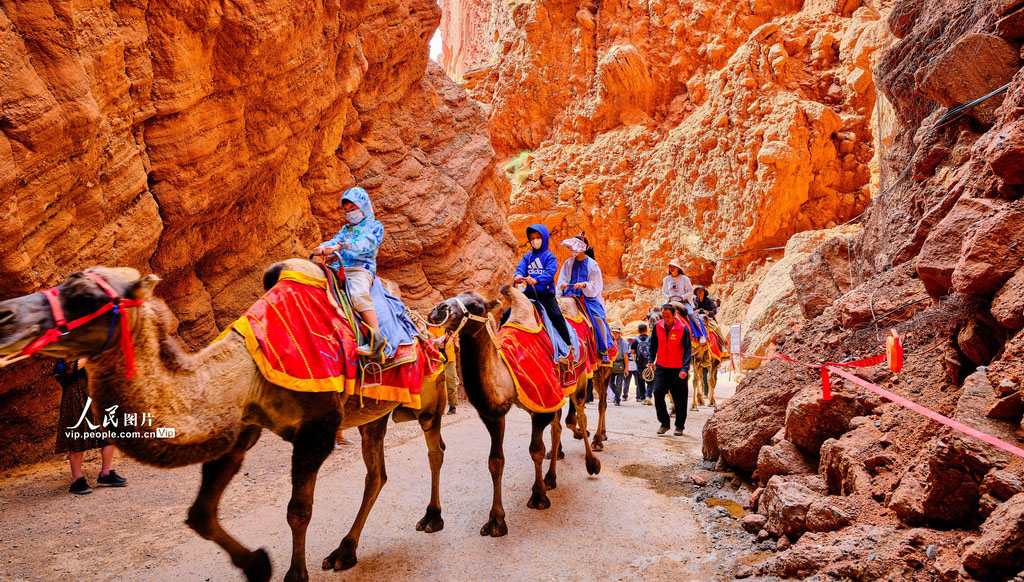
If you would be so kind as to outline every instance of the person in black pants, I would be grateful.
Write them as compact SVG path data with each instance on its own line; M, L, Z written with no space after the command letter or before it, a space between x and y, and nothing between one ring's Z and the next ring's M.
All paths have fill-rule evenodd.
M642 322L638 328L638 336L630 342L630 353L635 362L635 369L629 373L636 383L637 387L636 394L636 400L650 406L651 391L652 386L648 384L641 374L650 362L650 337L648 334L648 326Z
M661 425L657 431L658 435L666 433L669 429L671 417L666 405L665 396L670 393L676 406L675 435L682 436L685 423L688 393L688 375L691 356L691 337L688 329L671 305L665 304L662 309L663 320L658 322L652 335L650 350L652 362L647 365L655 369L654 390L656 413Z

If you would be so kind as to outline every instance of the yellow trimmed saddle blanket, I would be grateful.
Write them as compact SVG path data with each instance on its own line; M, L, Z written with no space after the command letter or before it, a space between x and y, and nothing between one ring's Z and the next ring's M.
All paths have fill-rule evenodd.
M421 406L420 396L422 383L435 378L443 369L437 349L432 343L415 338L413 343L399 347L394 357L377 367L373 365L362 368L357 354L354 329L329 300L327 292L327 280L292 271L281 271L278 282L221 334L233 329L244 337L248 350L267 381L292 390L307 392L341 392L366 398L395 402L417 409Z

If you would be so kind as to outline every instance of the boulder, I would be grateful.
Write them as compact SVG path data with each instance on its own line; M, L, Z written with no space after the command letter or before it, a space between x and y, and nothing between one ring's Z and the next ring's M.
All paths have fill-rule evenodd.
M829 439L822 445L819 466L819 472L831 494L846 495L870 492L872 483L872 475L879 467L887 467L893 463L893 457L887 454L882 443L883 434L871 421L860 425L836 439Z
M989 418L1010 419L1019 419L1024 411L1024 403L1020 392L1013 392L1003 397L995 399L991 404L986 414Z
M994 213L986 216L961 235L965 236L959 260L951 276L952 289L964 293L982 294L994 292L1002 287L1024 263L1024 200L1017 200L996 208Z
M977 319L971 319L957 334L957 344L970 361L977 365L982 366L989 364L1001 347L996 335L993 331Z
M966 233L972 232L983 218L995 212L1000 206L998 201L981 198L962 197L930 232L925 240L916 260L916 267L921 280L929 295L936 298L946 295L952 287L953 274L958 265Z
M1024 184L1024 122L1017 120L1006 127L994 137L985 152L985 159L994 174L1008 184Z
M973 522L978 516L982 481L991 468L1005 466L1009 454L964 435L945 429L941 436L935 439L924 448L901 479L888 504L901 520L912 525L922 524L964 526ZM987 402L995 392L982 370L968 376L953 419L1005 440L1013 438L1012 425L985 417Z
M1015 330L1024 328L1024 269L1019 269L998 291L992 301L991 312L994 318L1004 327Z
M846 500L833 496L829 496L818 499L811 503L805 517L805 523L808 531L821 532L835 531L854 523L854 512Z
M848 430L851 419L867 414L880 403L876 396L866 394L854 395L843 392L833 391L831 401L822 400L820 388L804 390L791 399L786 409L785 438L810 455L818 456L822 444L828 439L838 437Z
M976 33L964 35L943 53L932 59L915 75L916 84L920 91L942 105L951 108L974 100L1009 82L1019 67L1020 61L1018 47L1005 39L992 34ZM991 125L996 121L995 112L1002 99L998 97L987 100L967 112L981 122ZM971 54L971 58L963 57Z
M808 510L815 501L821 498L821 494L813 490L801 481L780 476L775 476L769 480L763 492L759 506L758 512L767 518L766 528L773 536L788 536L792 538L797 538L807 530L806 519Z
M1019 390L1024 386L1024 331L1019 331L1004 344L1000 357L993 361L986 369L987 375L991 384L995 387L996 396L1003 396Z
M763 515L756 513L749 513L740 520L741 525L747 532L755 534L763 529L767 522L767 518Z
M776 475L814 474L817 470L816 463L788 440L782 439L777 444L762 447L759 452L757 464L757 475L762 485L766 484L769 479Z
M760 369L744 378L737 388L737 396L720 405L703 430L703 455L706 460L723 460L730 466L748 474L753 473L757 468L758 455L761 448L770 443L772 438L783 426L787 404L792 396L803 385L814 382L813 378L806 372L780 362L770 362Z
M982 494L990 494L1000 500L1007 500L1020 493L1024 492L1024 482L1020 476L1008 470L993 470L984 476L981 487Z
M963 568L973 576L981 578L1003 577L1008 578L1019 572L1024 561L1024 493L1019 493L999 506L981 525L981 537L968 548L963 560Z
M826 308L842 295L850 290L853 285L850 262L850 250L851 240L846 237L838 236L827 240L814 249L812 253L794 264L790 272L790 276L796 292L797 300L805 319L812 319L822 314Z

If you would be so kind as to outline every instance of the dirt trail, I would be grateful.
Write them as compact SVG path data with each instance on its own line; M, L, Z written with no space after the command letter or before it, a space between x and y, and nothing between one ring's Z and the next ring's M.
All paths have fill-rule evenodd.
M725 556L709 548L698 517L679 485L700 458L700 430L711 409L691 414L684 437L657 437L653 407L631 402L609 409L607 450L599 454L604 468L595 478L585 475L580 441L566 440L567 460L559 465L559 487L551 493L552 507L544 512L526 508L533 473L527 450L529 420L519 409L510 412L506 442L505 501L509 535L498 539L480 537L478 532L488 513L491 488L486 466L487 438L485 430L468 404L446 419L444 435L448 448L441 480L445 530L429 535L413 530L427 502L429 471L418 427L408 424L390 427L386 454L389 479L368 521L359 549L360 564L348 572L320 571L320 560L335 547L351 523L358 506L364 474L357 445L338 450L327 460L318 480L314 512L306 546L312 580L461 580L492 579L501 571L521 580L710 580L719 577ZM64 463L45 463L0 479L1 548L0 569L5 580L105 580L110 579L196 581L241 579L223 552L187 529L182 522L198 484L198 466L161 472L120 458L116 468L131 481L127 489L101 489L82 497L67 495ZM282 578L291 541L284 514L289 492L288 462L290 446L266 432L225 494L221 517L225 528L251 547L267 547L275 568L274 580ZM99 460L87 462L86 476L93 483Z

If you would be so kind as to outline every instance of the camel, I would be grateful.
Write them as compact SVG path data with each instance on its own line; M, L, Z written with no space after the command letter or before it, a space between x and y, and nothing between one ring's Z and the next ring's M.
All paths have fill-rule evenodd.
M595 370L591 380L592 384L591 388L596 391L595 397L598 402L598 423L597 428L594 432L591 449L596 452L604 451L603 442L607 440L606 423L607 399L607 389L611 374L611 368L607 366L600 366ZM586 314L581 313L579 303L572 297L559 297L559 305L564 315L574 319ZM583 439L585 434L576 424L576 407L574 402L570 401L569 409L566 415L565 425L571 429L576 439Z
M541 511L551 506L546 491L557 487L556 467L558 454L552 456L547 474L542 477L542 468L545 452L543 433L546 426L551 426L552 450L558 450L561 432L560 412L536 413L529 410L520 402L512 375L501 358L494 336L495 331L492 312L504 306L502 301L488 301L475 291L466 291L437 305L429 315L430 322L459 335L461 350L460 365L467 396L489 432L491 440L488 465L493 485L493 499L488 519L480 530L482 536L501 537L508 533L502 501L502 476L504 465L503 441L506 415L513 406L519 406L531 414L532 430L529 452L535 466L535 480L527 506ZM532 303L518 290L504 285L500 293L511 309L510 321L531 329L539 327ZM578 407L580 429L586 432L586 418L583 408L587 379L582 377L571 397ZM589 442L585 440L586 470L592 475L600 472L600 462L593 454Z
M243 337L234 331L196 353L185 353L173 335L174 323L167 305L152 295L159 278L153 274L142 277L135 269L95 267L73 274L55 289L58 303L70 320L92 313L112 299L92 276L97 275L124 299L144 301L141 305L124 309L130 316L130 348L137 363L137 373L127 364L131 361L115 340L105 349L112 316L107 314L76 328L44 347L40 353L57 358L89 357L86 367L90 393L97 411L117 404L121 411L152 414L154 427L174 427L175 437L114 440L119 449L135 460L164 469L202 463L201 486L185 523L202 537L218 544L250 581L269 581L272 569L265 549L249 550L224 531L218 519L218 508L223 492L240 467L244 457L266 428L292 444L292 495L286 512L293 539L290 566L284 579L289 582L309 580L305 556L305 533L311 514L316 476L322 463L333 449L337 429L359 427L367 472L362 503L350 531L322 564L323 568L346 569L356 564L356 549L367 516L387 478L382 455L387 420L397 403L364 401L334 392L297 392L266 382L246 348ZM37 293L0 302L0 357L15 355L57 324L46 296ZM439 425L445 407L444 386L428 381L422 388L422 407L417 416L426 438L432 475L430 502L416 529L430 533L443 528L438 490L444 446ZM269 269L263 280L273 285L282 266L320 277L319 267L305 260L291 259Z
M721 360L713 354L709 344L691 341L691 361L693 384L693 393L690 411L697 411L699 406L704 406L706 397L708 406L716 406L714 391L717 381L717 375ZM705 314L698 314L709 333L716 333L721 338L716 322ZM648 314L648 321L652 331L656 323L662 319L661 308L652 308ZM686 308L681 304L674 302L671 303L680 317L686 317ZM722 347L726 345L723 340Z

